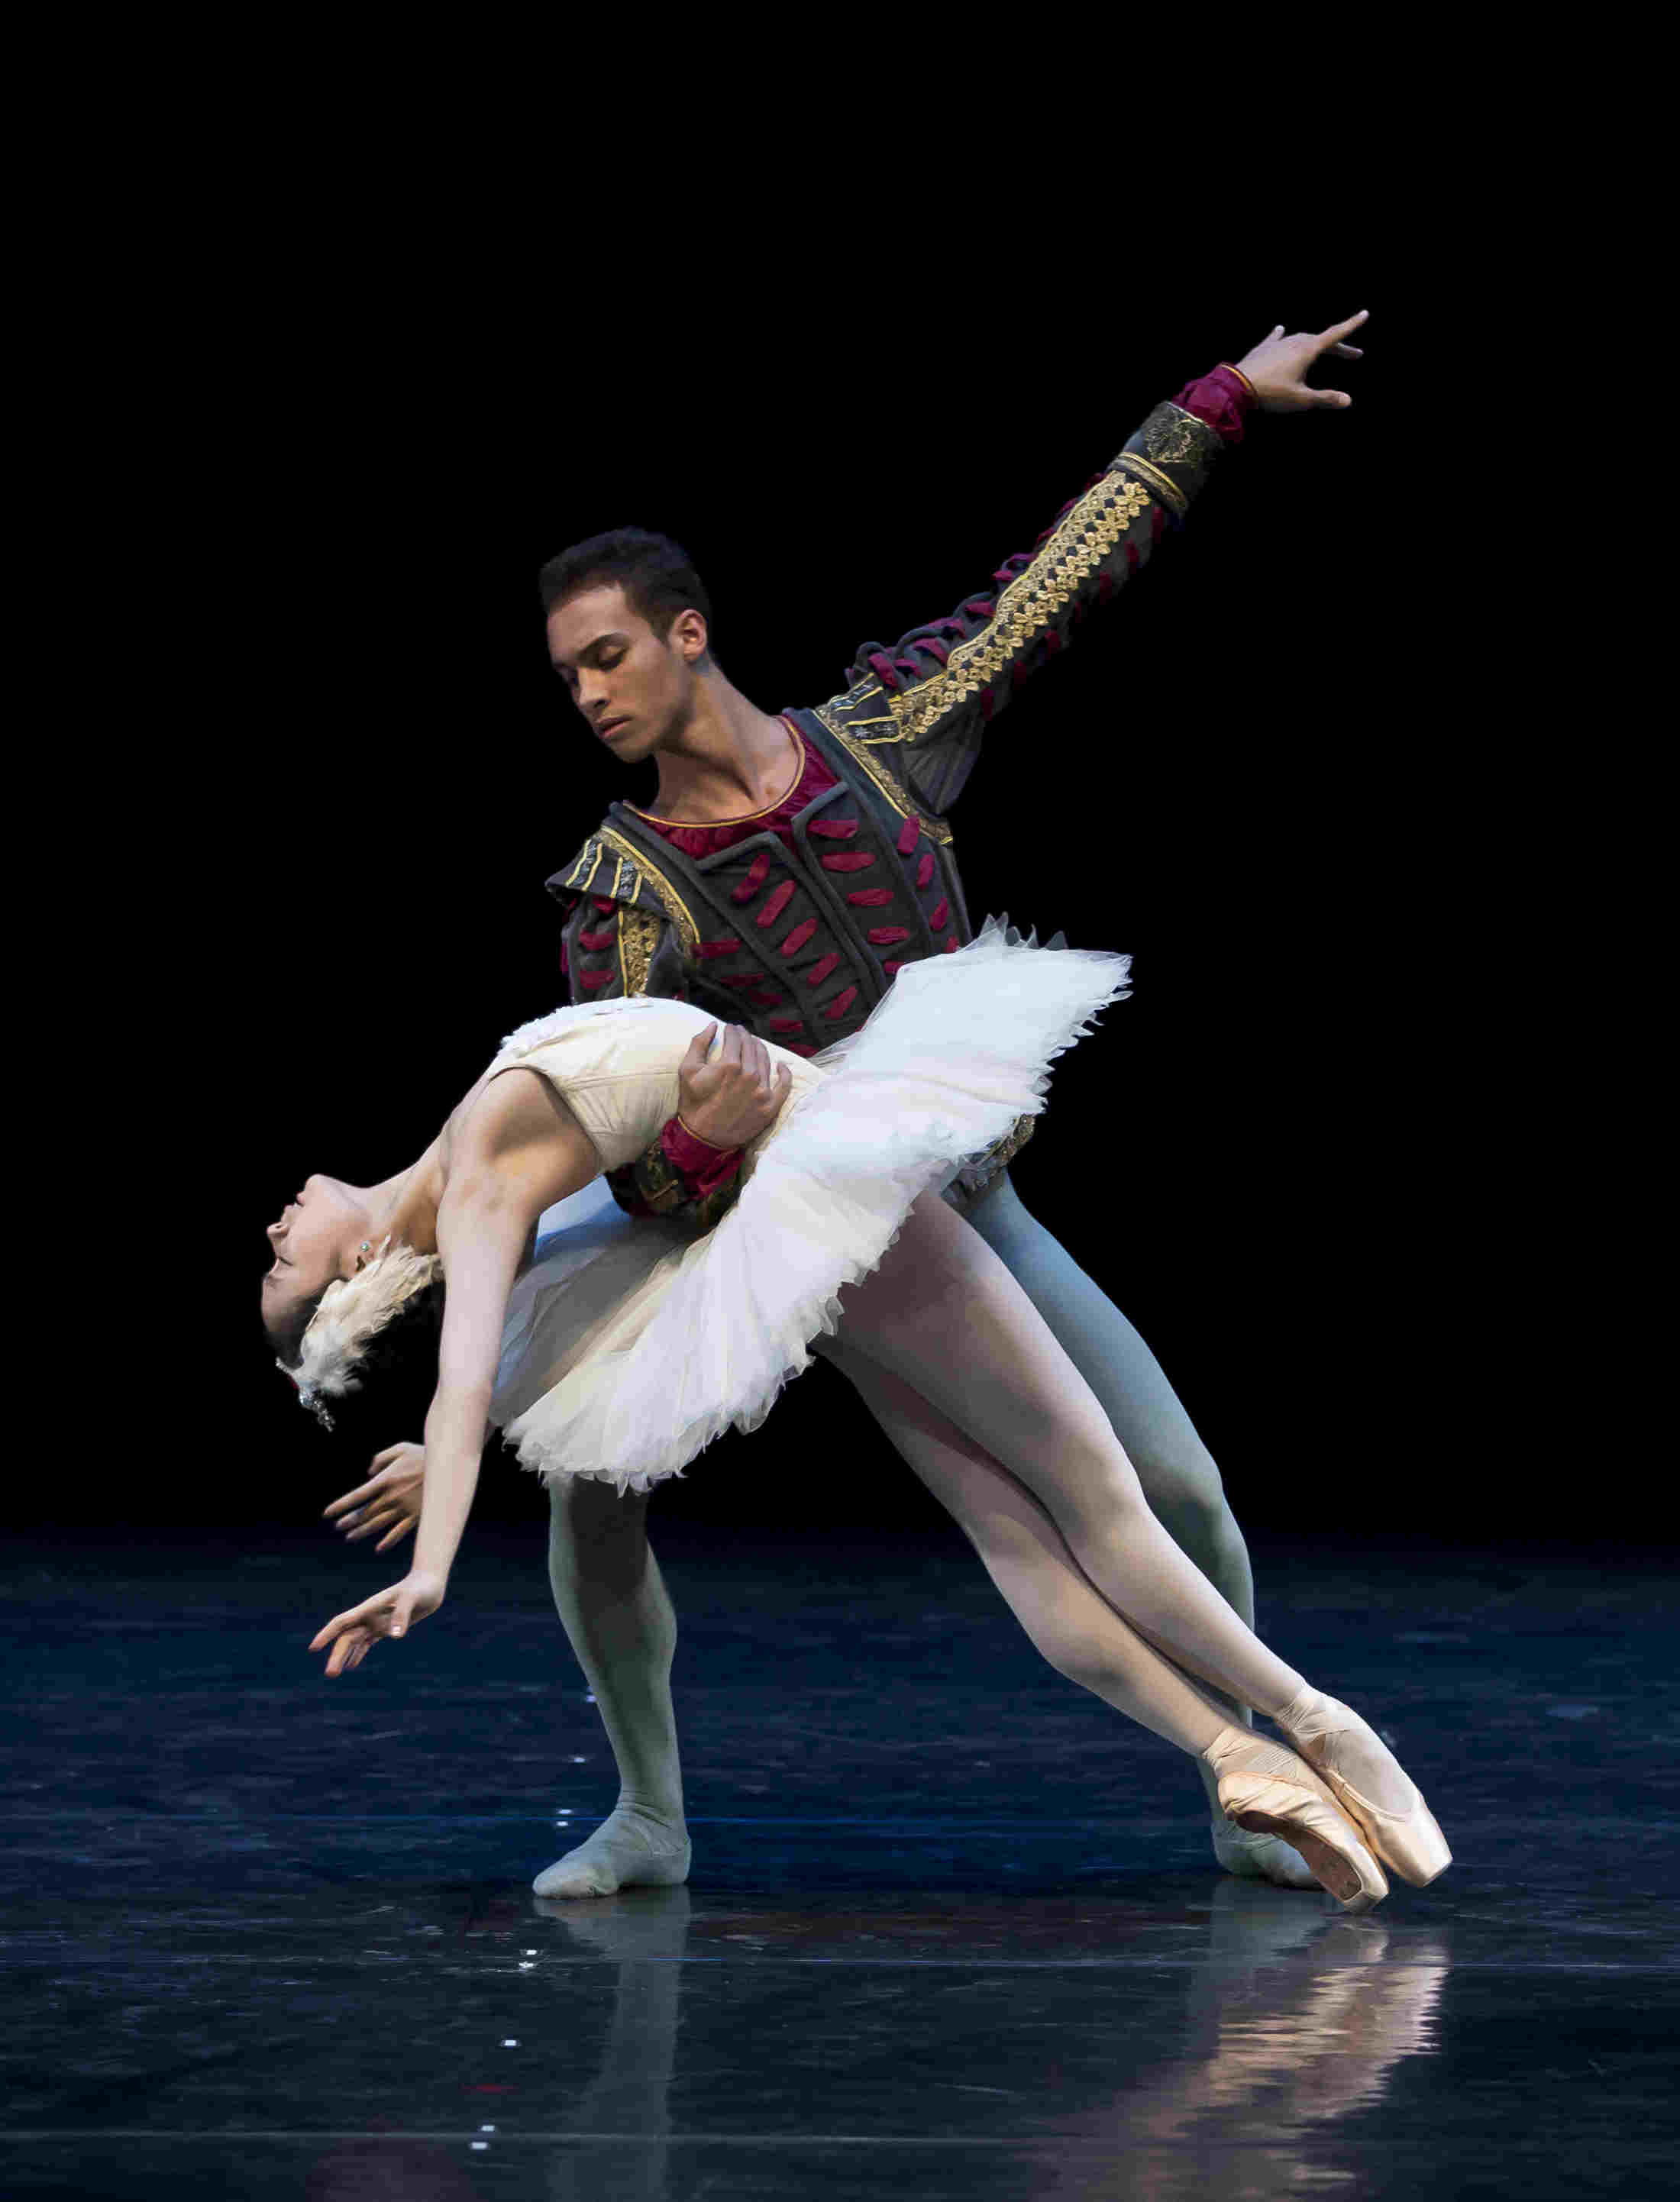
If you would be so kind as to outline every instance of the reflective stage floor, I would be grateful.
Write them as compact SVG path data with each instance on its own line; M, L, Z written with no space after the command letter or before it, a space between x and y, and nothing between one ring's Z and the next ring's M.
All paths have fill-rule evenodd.
M334 1684L303 1648L326 1616L396 1575L390 1559L304 1539L241 1558L192 1548L19 1544L5 1567L7 1669L21 1725L8 1781L6 2101L0 2195L550 2199L555 2202L753 2198L1150 2198L1637 2196L1673 2191L1678 1866L1672 1688L1680 1633L1667 1583L1636 1558L1257 1551L1261 1629L1294 1664L1373 1716L1429 1794L1457 1855L1444 1880L1349 1922L1325 1898L1232 1881L1214 1867L1195 1775L1173 1752L1043 1667L962 1548L660 1546L684 1628L676 1674L696 1861L690 1886L570 1905L536 1899L528 1882L612 1804L610 1761L547 1597L541 1540L471 1532L444 1611Z

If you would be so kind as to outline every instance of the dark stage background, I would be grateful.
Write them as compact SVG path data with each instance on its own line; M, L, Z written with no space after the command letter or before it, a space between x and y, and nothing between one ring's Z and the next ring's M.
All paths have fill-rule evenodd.
M186 1204L205 1359L142 1444L149 1471L100 1491L101 1516L145 1535L306 1525L382 1443L419 1433L423 1395L353 1402L330 1439L296 1408L256 1319L265 1225L312 1169L367 1183L410 1160L510 1027L560 1002L557 908L543 891L616 792L646 799L652 768L623 776L586 733L546 661L534 576L567 541L628 521L673 533L708 580L723 668L765 709L824 699L858 647L948 611L1049 523L1161 397L1264 336L1371 309L1365 359L1319 370L1353 408L1253 420L1177 535L999 715L953 820L972 909L1134 954L1134 996L1062 1064L1017 1186L1144 1332L1222 1465L1240 1519L1259 1534L1394 1534L1449 1509L1455 1537L1498 1531L1510 1497L1486 1363L1494 1209L1483 981L1498 951L1485 927L1470 707L1440 676L1463 644L1463 572L1420 544L1419 452L1447 433L1436 297L1404 251L1335 251L1128 283L1070 259L1041 291L1054 309L987 327L955 302L814 251L804 275L755 268L740 245L710 286L647 286L453 262L446 283L410 254L358 256L353 237L232 284L190 394L171 392L174 558L192 548L190 712L204 714L203 775L137 782L136 798L167 821L150 888L172 981L152 994L143 1134ZM793 1386L760 1434L720 1442L656 1501L656 1522L721 1535L787 1521L892 1539L938 1534L939 1515L829 1370ZM480 1483L480 1518L540 1530L541 1491L497 1447ZM23 1504L68 1520L81 1500L49 1485Z

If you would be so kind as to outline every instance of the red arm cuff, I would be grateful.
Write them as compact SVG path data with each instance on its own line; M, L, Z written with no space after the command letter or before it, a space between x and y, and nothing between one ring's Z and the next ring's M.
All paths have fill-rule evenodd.
M659 1136L662 1151L682 1180L686 1196L703 1197L731 1180L740 1166L740 1150L716 1148L692 1133L675 1114L664 1125Z
M1212 427L1226 445L1235 445L1242 441L1245 421L1257 402L1251 386L1234 368L1223 363L1209 374L1192 382L1175 396L1171 402Z

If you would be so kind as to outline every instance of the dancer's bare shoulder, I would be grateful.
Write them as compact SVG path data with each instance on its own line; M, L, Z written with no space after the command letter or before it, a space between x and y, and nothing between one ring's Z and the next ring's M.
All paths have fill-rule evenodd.
M480 1198L503 1192L516 1197L522 1205L536 1201L534 1214L587 1183L602 1167L592 1143L554 1085L536 1070L515 1065L479 1081L451 1115L442 1138L442 1157L449 1186L460 1196L470 1180Z

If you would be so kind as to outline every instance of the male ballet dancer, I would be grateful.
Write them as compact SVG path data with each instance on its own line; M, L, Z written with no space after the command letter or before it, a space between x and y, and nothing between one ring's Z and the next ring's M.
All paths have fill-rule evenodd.
M810 1056L860 1025L905 961L955 950L972 936L945 815L969 777L985 729L1022 680L1060 649L1091 604L1106 603L1186 513L1223 447L1241 443L1247 415L1349 405L1347 392L1308 387L1304 376L1324 353L1353 359L1363 313L1316 334L1271 335L1156 407L1117 456L983 592L887 649L864 644L842 692L818 707L764 714L728 680L710 649L710 604L683 550L664 537L626 528L573 545L544 567L540 582L551 658L589 727L624 762L657 762L656 810L616 803L575 857L547 883L567 911L561 960L575 1003L645 992L680 997L716 1013L725 1032L714 1061L701 1034L683 1068L679 1109L642 1159L609 1180L622 1206L710 1225L734 1198L741 1147L769 1122L782 1102L762 1040ZM646 1499L581 1478L551 1486L551 1579L557 1607L602 1715L621 1775L621 1798L608 1821L533 1884L544 1896L581 1896L685 1879L690 1859L669 1685L675 1618L645 1534ZM946 1196L1000 1257L1101 1402L1159 1521L1247 1624L1254 1620L1251 1567L1215 1464L1150 1351L1129 1322L1018 1200L1006 1167L1032 1127L1028 1120L963 1172ZM847 1354L843 1333L818 1348L849 1377L898 1449L963 1528L1046 1657L1099 1696L1105 1694L1101 1641L1112 1618L1041 1508L999 1469L988 1475L920 1397ZM1228 1821L1205 1769L1216 1856L1229 1871L1306 1888L1320 1885L1292 1847ZM420 1505L414 1447L334 1505L351 1534L402 1532Z

